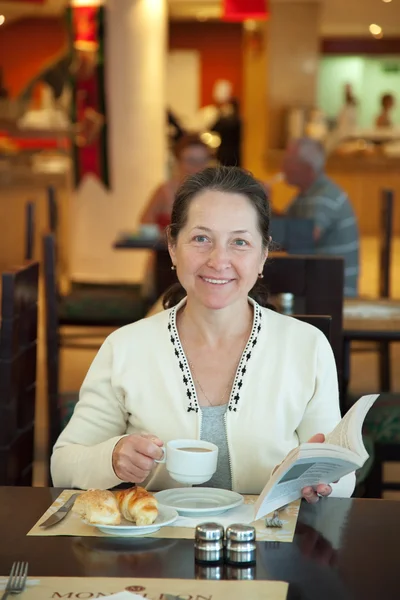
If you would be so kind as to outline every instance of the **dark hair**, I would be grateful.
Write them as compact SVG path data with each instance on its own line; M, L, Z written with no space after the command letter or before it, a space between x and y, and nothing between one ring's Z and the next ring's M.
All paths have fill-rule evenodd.
M174 148L174 152L175 156L179 159L185 149L190 147L197 146L203 147L208 153L211 156L213 153L212 149L204 142L198 134L184 134L177 142Z
M186 179L181 185L176 194L172 210L171 223L167 230L168 239L170 243L176 243L179 233L186 224L189 210L192 200L199 194L207 190L211 190L228 193L241 194L247 198L255 209L258 217L258 226L262 237L263 247L268 249L270 240L270 205L265 187L247 171L238 167L230 167L220 166L218 167L210 167ZM163 308L170 308L175 305L186 296L186 292L179 282L170 287L163 296ZM271 307L268 303L268 292L258 281L248 294L261 305Z
M382 95L381 100L381 104L384 109L388 103L393 102L394 102L394 98L393 94L389 93L385 93L387 94Z

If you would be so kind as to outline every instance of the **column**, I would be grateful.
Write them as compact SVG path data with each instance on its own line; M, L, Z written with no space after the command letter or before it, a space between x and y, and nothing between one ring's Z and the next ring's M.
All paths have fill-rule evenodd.
M244 25L243 48L243 118L244 122L243 151L244 164L255 176L265 179L265 169L267 124L268 116L266 108L268 83L266 79L268 54L268 23L264 21L246 21Z
M98 180L90 176L86 178L71 199L69 222L69 272L71 279L89 281L109 282L141 280L147 254L134 251L114 251L111 245L118 232L134 229L141 211L151 192L165 177L166 154L165 79L167 14L165 0L108 0L106 4L106 89L108 108L108 121L111 188L107 191Z
M282 148L285 143L285 120L287 109L294 106L312 107L316 104L319 51L319 31L320 3L313 1L298 1L280 2L272 1L271 6L271 16L268 25L268 65L267 74L268 106L268 148L273 149Z

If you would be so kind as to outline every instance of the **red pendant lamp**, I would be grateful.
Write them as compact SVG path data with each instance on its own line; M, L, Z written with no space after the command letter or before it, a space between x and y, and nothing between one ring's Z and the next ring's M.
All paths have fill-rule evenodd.
M223 0L223 13L222 17L223 21L240 22L251 19L252 20L266 20L269 15L267 0Z

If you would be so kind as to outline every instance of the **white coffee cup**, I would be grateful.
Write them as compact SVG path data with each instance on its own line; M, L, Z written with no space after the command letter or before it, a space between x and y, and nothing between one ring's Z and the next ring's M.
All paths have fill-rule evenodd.
M170 441L162 448L164 453L163 458L154 462L159 463L165 463L168 471L172 478L180 483L191 485L204 483L211 479L217 468L218 448L215 444L206 441L189 439L180 439Z

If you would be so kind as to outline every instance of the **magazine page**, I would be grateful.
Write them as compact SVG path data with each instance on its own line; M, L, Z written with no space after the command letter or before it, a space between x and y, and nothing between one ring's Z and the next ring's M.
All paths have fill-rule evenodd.
M341 420L334 430L326 436L325 442L331 444L340 446L348 449L358 454L364 461L369 457L365 449L362 438L362 427L365 417L372 406L379 396L379 394L362 396L352 407Z

